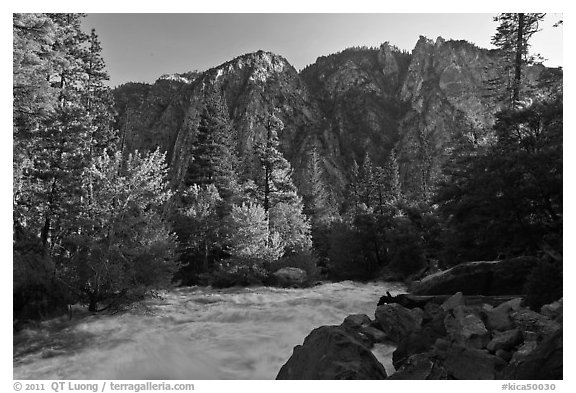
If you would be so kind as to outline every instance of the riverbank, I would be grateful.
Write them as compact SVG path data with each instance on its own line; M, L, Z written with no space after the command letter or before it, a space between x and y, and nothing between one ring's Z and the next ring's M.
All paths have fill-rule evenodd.
M306 338L302 344L295 347L292 355L279 371L277 379L434 379L438 380L457 379L563 379L563 299L544 306L537 312L522 306L522 297L506 296L465 296L459 292L451 296L384 295L380 300L374 314L374 321L366 315L353 314L347 317L341 325L316 328ZM393 365L396 372L390 373L369 351L374 343L391 342L398 346L393 353Z

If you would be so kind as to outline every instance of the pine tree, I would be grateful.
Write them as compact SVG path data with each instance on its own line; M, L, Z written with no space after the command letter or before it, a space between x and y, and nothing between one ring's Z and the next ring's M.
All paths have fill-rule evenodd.
M214 92L207 95L200 117L195 141L191 150L192 161L189 165L185 181L185 187L194 184L203 185L214 184L222 197L227 200L239 192L238 179L236 169L238 162L234 145L233 132L225 102Z
M509 96L509 105L513 106L520 102L522 90L522 81L523 71L526 65L534 62L535 56L529 56L529 41L533 34L539 31L539 22L544 18L545 14L541 13L502 13L493 19L499 23L496 34L492 38L492 44L501 50L504 60L504 70L507 80L507 89Z
M91 165L92 156L99 153L113 141L114 135L112 128L112 102L109 90L102 82L107 79L100 53L101 49L94 31L90 37L82 32L80 26L83 14L47 14L30 16L14 15L15 35L15 101L15 112L20 113L27 107L28 116L15 118L14 146L15 150L15 173L22 174L16 183L19 191L15 192L15 224L39 235L46 254L53 254L67 234L74 231L73 227L82 196L80 189L85 169ZM26 100L34 89L30 87L30 81L39 82L33 95L47 98L43 102ZM31 51L32 56L20 54L27 46Z
M360 168L356 160L353 160L351 171L351 178L348 187L349 200L351 201L350 205L353 207L354 211L358 211L361 198L360 175Z
M310 193L307 205L309 211L313 226L323 225L328 223L335 214L334 210L331 203L331 196L326 186L321 159L316 146L313 146L309 156L309 172Z
M266 213L277 203L294 200L296 196L296 188L293 183L291 177L293 172L291 166L278 149L279 145L278 133L283 129L283 123L275 114L271 114L266 121L266 139L257 145L256 152L259 162L261 170L256 179L256 184L258 188L257 200L261 203Z
M360 191L361 201L366 207L371 208L374 196L374 168L369 153L366 153L363 162L362 166L359 173L359 185Z

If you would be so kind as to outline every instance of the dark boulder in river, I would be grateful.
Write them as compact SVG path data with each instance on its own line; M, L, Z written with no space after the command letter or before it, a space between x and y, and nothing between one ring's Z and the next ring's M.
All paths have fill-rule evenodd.
M342 326L323 326L312 331L305 339L303 345L296 346L291 357L281 368L276 379L281 380L287 379L310 380L340 380L385 379L387 375L385 370L372 353L351 331Z

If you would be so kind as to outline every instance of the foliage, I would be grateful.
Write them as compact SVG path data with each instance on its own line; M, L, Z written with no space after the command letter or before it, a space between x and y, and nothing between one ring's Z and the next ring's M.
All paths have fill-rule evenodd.
M294 200L296 193L296 188L293 183L291 178L292 174L292 169L289 163L278 149L279 145L279 140L278 133L282 130L284 126L281 120L272 113L266 121L266 136L265 140L257 144L256 151L260 167L258 172L255 177L255 183L257 187L255 198L263 207L265 212L268 212L276 203L283 202L289 203Z
M260 205L252 204L243 204L240 206L234 205L230 214L228 226L229 234L228 241L229 251L232 256L238 258L254 259L270 261L278 259L283 254L284 244L279 234L270 230L267 214Z
M261 285L268 282L269 276L266 267L267 262L261 259L243 257L239 258L234 257L222 261L218 263L215 270L208 275L205 275L207 283L217 288L225 288L235 286Z
M205 99L196 133L196 138L191 150L192 160L187 171L185 182L186 187L194 184L203 185L214 184L223 198L227 200L233 197L238 191L238 179L235 169L238 163L234 145L232 128L225 103L216 93L212 91Z
M426 262L424 250L424 245L420 233L411 220L406 217L399 217L395 219L394 226L387 231L386 239L389 246L389 264L391 269L406 276L416 273L426 266Z
M278 235L284 245L284 253L288 254L292 254L310 251L312 245L310 231L310 225L309 221L302 211L302 204L299 197L293 198L300 203L292 203L280 202L273 206L269 212L270 230Z
M68 235L67 242L72 254L70 260L61 270L62 279L83 293L92 310L96 310L97 303L114 298L119 293L126 293L135 288L159 287L168 285L177 266L175 262L175 238L171 233L167 222L162 215L162 208L171 196L166 179L167 171L164 154L156 151L144 156L136 152L123 159L121 151L111 154L103 153L87 171L85 178L83 204L83 214L78 220L78 229Z
M328 256L329 260L328 265L329 272L332 277L342 279L368 279L371 273L367 265L366 260L363 254L363 249L360 240L360 235L356 229L342 222L337 222L332 225L329 240L329 245Z
M492 38L492 44L499 48L505 64L500 72L500 80L504 79L507 93L506 101L508 102L510 107L517 105L520 101L523 88L522 84L524 80L523 75L524 69L527 64L532 64L535 60L535 56L529 56L529 41L533 34L537 32L539 27L539 23L546 14L540 13L503 13L495 17L494 20L499 23L496 33Z
M449 179L440 185L436 198L448 229L447 258L454 262L475 259L491 259L536 253L547 244L557 250L562 234L562 99L558 98L553 101L536 103L526 108L509 110L499 113L495 127L497 141L491 146L474 148L470 155L462 155L452 163Z
M326 184L325 173L322 164L322 160L315 145L309 155L309 178L310 188L308 197L305 204L305 210L311 221L312 230L318 227L328 224L334 219L337 214L334 207L335 203L332 199L328 188Z
M526 282L524 291L527 295L525 299L525 304L535 311L539 311L543 305L548 304L563 297L563 270L562 261L547 260L543 260L533 269Z
M179 204L171 218L174 230L178 238L180 259L183 265L176 278L180 280L185 284L192 284L198 274L207 271L221 252L223 247L223 226L221 209L222 199L214 185L200 186L195 184L185 190L180 192L176 198Z

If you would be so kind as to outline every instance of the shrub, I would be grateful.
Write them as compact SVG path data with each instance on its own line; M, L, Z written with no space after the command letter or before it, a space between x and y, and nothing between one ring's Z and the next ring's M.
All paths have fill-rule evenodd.
M255 258L245 258L233 257L217 264L213 272L201 275L208 285L218 288L224 288L236 286L262 285L268 283L269 279L268 271L265 267L266 262L264 260Z
M390 268L406 276L416 273L425 267L426 263L422 241L419 233L408 219L400 217L396 219L396 225L387 232L387 241L389 245Z
M368 279L370 276L369 264L365 257L359 234L354 228L344 223L337 223L333 225L329 238L330 247L328 253L329 260L328 265L329 275L337 279Z
M526 282L524 291L527 295L525 299L525 305L538 312L542 306L557 300L563 296L563 282L562 261L542 261L533 269Z

